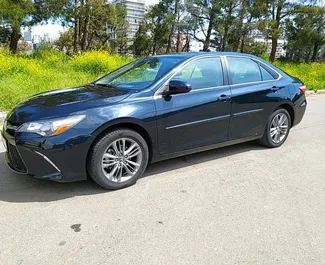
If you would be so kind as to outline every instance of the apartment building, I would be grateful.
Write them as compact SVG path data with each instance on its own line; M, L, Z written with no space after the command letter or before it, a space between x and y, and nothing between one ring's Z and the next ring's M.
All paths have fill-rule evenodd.
M123 4L125 7L127 12L127 16L126 18L129 24L129 31L127 35L128 38L132 39L135 35L138 30L140 23L143 19L146 11L146 5L145 0L117 0L114 2Z
M255 42L258 42L266 44L267 48L266 52L269 54L271 53L272 45L272 40L270 39L266 39L264 35L259 31L258 30L254 30L251 34ZM287 42L283 39L279 39L277 45L276 53L275 58L279 58L286 55L285 47L286 43Z
M277 45L275 57L276 59L286 55L285 46L285 40L281 39L279 39ZM270 54L271 54L272 45L272 41L270 40L268 40L267 45L267 53Z

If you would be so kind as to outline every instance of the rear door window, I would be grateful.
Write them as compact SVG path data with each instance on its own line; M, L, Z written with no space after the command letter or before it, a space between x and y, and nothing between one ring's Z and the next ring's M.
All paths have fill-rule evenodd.
M252 60L248 58L234 57L227 57L228 62L230 71L231 81L232 79L232 84L237 84L255 82L262 81L262 77L259 65L255 62Z
M271 73L267 71L264 67L260 65L260 68L262 76L263 81L275 80L274 79L274 78L271 74Z

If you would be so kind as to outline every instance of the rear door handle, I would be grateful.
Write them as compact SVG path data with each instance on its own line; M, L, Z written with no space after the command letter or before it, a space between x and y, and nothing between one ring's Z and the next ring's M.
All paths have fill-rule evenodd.
M275 91L274 92L279 90L281 88L278 86L273 86L271 89L271 91Z
M224 102L225 102L230 99L231 99L231 96L223 94L220 96L219 96L218 100Z

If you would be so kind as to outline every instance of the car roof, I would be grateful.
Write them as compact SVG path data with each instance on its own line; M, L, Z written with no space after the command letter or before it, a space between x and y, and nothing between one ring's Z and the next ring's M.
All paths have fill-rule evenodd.
M280 73L284 76L287 75L287 74L277 67L268 62L261 58L251 54L235 52L185 52L183 53L177 53L160 55L152 56L153 57L157 57L182 58L184 61L189 59L206 55L206 56L210 55L223 56L238 56L245 57L258 60L274 70L275 70Z
M229 55L238 56L245 56L253 58L259 58L255 56L251 54L250 54L235 52L185 52L183 53L176 53L159 55L153 56L156 57L182 57L187 58L198 57L204 55L214 55L225 56Z

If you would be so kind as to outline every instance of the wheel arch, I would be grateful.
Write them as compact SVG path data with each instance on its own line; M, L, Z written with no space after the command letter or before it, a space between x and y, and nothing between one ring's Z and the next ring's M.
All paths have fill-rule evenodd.
M149 154L149 161L151 161L153 154L153 142L152 137L151 137L149 132L141 125L139 123L136 119L118 119L111 122L105 124L101 126L101 127L94 131L93 135L93 139L91 144L87 153L87 159L88 161L90 151L97 142L100 139L109 132L114 130L123 128L132 130L138 133L143 137L146 142L148 146Z
M295 116L293 107L289 104L287 103L283 103L285 104L281 104L277 109L283 108L283 109L287 110L290 116L291 120L291 127L293 126L294 122L294 120Z
M275 111L282 108L283 109L287 110L290 116L291 120L291 127L293 126L294 122L295 115L294 114L294 110L293 106L289 103L288 102L284 102L284 103L279 104L269 115L268 119L266 120L264 125L263 128L263 134L264 132L270 117Z

